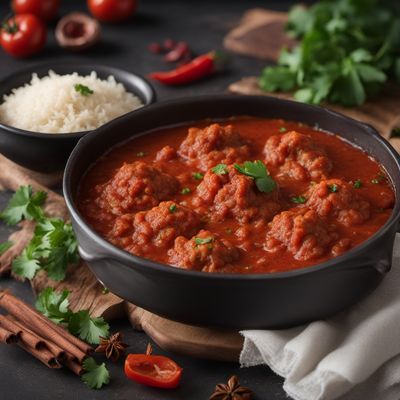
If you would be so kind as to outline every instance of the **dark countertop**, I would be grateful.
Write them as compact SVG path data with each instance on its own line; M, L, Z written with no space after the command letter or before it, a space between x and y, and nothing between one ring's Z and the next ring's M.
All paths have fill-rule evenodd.
M103 25L104 42L101 46L82 54L75 54L59 49L55 43L52 28L49 34L49 39L45 52L28 60L15 60L0 50L0 79L18 69L31 64L59 60L108 64L142 74L165 67L161 57L147 52L147 46L150 42L163 40L167 38L186 40L197 54L222 47L222 40L226 32L236 24L246 9L257 7L266 7L282 10L286 9L294 2L285 0L266 1L248 0L198 0L194 1L174 0L141 0L137 14L133 20L122 25ZM119 399L156 400L179 399L204 400L208 398L217 383L226 381L230 375L237 374L242 384L251 387L259 400L279 400L287 398L282 388L282 380L266 367L240 368L238 364L199 360L174 354L170 355L185 369L181 387L172 391L162 391L140 386L126 379L123 373L122 361L115 365L108 363L112 378L111 384L99 391L91 391L74 375L67 370L49 370L18 347L1 345L0 350L0 397L5 400L24 399L52 399ZM258 74L266 62L236 55L231 57L228 71L199 83L180 88L168 88L154 84L159 100L200 94L224 92L229 84L243 76ZM123 331L125 339L130 345L129 352L144 352L148 340L145 334L133 330L126 321L112 322L112 331ZM31 302L33 298L29 285L7 279L1 279L0 288L9 287L17 295ZM63 0L62 13L85 8L85 1ZM4 241L10 232L6 226L0 224L0 242ZM0 193L0 208L3 209L11 193ZM4 17L8 13L6 1L0 3L0 16ZM154 351L164 353L156 347Z

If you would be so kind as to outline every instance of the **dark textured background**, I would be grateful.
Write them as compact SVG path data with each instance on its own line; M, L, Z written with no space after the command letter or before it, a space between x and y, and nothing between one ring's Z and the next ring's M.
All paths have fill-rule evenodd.
M285 10L294 2L282 0L268 1L244 0L195 0L141 0L137 15L130 21L121 25L103 25L103 44L83 54L72 54L58 48L54 40L53 27L49 30L49 39L45 52L28 60L15 60L0 50L0 79L14 71L32 64L56 60L74 61L78 64L87 61L111 65L142 74L166 67L161 57L147 52L149 42L170 38L187 41L194 52L198 54L222 47L222 40L226 32L236 24L244 10L255 7L267 7L272 9ZM256 394L256 399L277 400L286 399L282 386L282 380L266 367L240 369L238 364L202 361L169 353L185 369L181 387L173 391L160 391L137 385L124 377L122 360L116 365L109 363L112 379L111 384L100 391L91 391L75 376L67 370L49 370L39 362L16 347L2 345L0 349L0 400L27 399L33 400L80 399L125 399L152 400L181 399L206 400L213 391L215 384L226 381L231 374L237 374L243 384L252 388ZM265 62L241 56L232 56L227 71L204 81L181 88L169 88L155 85L159 100L200 94L224 92L228 84L245 75L258 75ZM132 330L126 321L112 322L112 331L121 330L130 346L129 352L144 352L147 342L146 335ZM28 301L34 300L29 285L3 279L0 283L1 287L11 287L14 293ZM85 10L85 1L63 0L62 14L76 9ZM2 0L0 4L0 18L8 13L8 1ZM0 208L3 209L11 193L0 193ZM4 225L0 225L0 241L5 241L9 231Z

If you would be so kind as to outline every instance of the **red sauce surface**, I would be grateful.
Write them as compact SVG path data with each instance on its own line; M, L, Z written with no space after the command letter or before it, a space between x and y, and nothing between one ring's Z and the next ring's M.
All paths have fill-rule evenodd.
M78 202L80 210L93 229L112 243L134 254L176 267L209 272L244 273L268 273L303 268L330 259L360 244L382 227L390 216L395 199L389 180L379 164L365 153L336 136L294 122L248 117L238 117L218 122L202 121L186 126L170 127L133 139L114 148L98 160L82 179ZM240 173L233 165L261 159L278 185L271 193L260 192L253 179ZM226 165L223 175L213 172L212 168L221 163Z

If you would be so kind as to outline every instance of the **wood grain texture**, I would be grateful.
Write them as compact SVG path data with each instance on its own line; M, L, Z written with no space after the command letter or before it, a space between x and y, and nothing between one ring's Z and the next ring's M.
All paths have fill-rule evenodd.
M168 320L128 303L126 305L128 316L132 325L137 329L142 330L158 344L162 348L166 350L187 355L198 358L237 362L243 345L243 338L238 332L205 328L183 324L178 322Z
M381 135L388 139L391 137L392 129L400 123L400 89L387 88L384 93L359 107L348 108L334 104L330 104L326 106L335 111L342 113L355 119L369 124L375 127ZM246 77L234 83L229 86L229 91L234 94L253 95L265 95L274 96L279 98L292 99L291 93L269 93L262 90L259 86L257 77Z
M224 39L224 47L228 50L240 54L263 59L277 60L278 56L283 45L289 48L293 47L296 42L288 37L285 32L284 27L287 21L287 13L271 11L257 8L247 11L242 18L238 26L226 35Z

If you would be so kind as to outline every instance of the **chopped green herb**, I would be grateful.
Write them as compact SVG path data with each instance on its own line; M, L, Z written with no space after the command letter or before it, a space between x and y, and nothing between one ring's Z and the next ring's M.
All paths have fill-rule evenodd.
M101 317L91 317L88 310L83 310L73 313L70 308L68 297L70 293L68 290L64 290L60 293L56 292L53 288L49 287L40 292L35 305L37 310L57 324L64 324L73 335L78 336L83 340L91 344L98 344L100 341L100 337L109 337L109 324Z
M226 232L229 234L232 234L232 229L230 228L226 228Z
M110 380L110 376L109 372L106 367L105 363L98 365L93 358L86 358L83 362L83 367L85 372L81 378L84 383L91 389L100 389L104 385L108 384Z
M329 186L328 184L329 191L332 193L336 193L338 190L338 186L335 184L330 184Z
M14 273L25 278L32 279L35 275L37 271L41 269L46 271L49 278L58 281L62 281L65 277L67 268L69 264L74 264L79 260L77 240L70 223L65 223L63 220L54 218L45 218L37 223L32 240L24 250L21 255L14 259L12 267Z
M25 219L38 221L44 217L43 212L40 206L43 204L47 196L46 192L40 191L33 193L32 186L28 185L19 187L19 188L12 197L4 211L0 214L0 218L4 220L9 225L14 225Z
M202 180L204 176L203 174L199 172L196 172L192 174L193 178L197 180Z
M214 239L213 237L202 238L196 237L195 240L195 244L198 245L202 245L211 243L215 240Z
M259 80L260 87L267 91L294 91L294 98L300 101L318 104L325 101L341 104L345 106L355 106L363 103L382 89L386 81L395 79L400 80L400 60L399 56L400 46L400 8L396 1L365 0L321 0L308 7L301 5L294 6L290 12L286 28L289 34L298 40L299 44L291 50L282 49L277 66L265 68Z
M181 194L183 194L183 195L187 194L191 192L191 189L187 187L186 187L182 189Z
M303 204L305 203L307 199L303 196L299 195L301 196L296 197L292 197L291 200L294 203L299 204Z
M13 246L13 243L11 241L7 241L0 244L0 255L1 255L7 251L7 250Z
M272 177L270 176L266 167L262 161L258 160L253 162L249 161L244 162L242 165L234 164L235 169L241 173L254 179L257 187L261 192L267 193L271 192L276 188L276 184Z
M78 261L77 241L70 223L66 223L60 219L46 217L41 207L46 198L46 192L40 192L32 193L32 186L21 186L12 197L8 205L1 215L1 218L9 224L15 224L24 219L33 220L37 222L33 237L30 243L23 250L20 255L13 260L12 267L14 273L25 278L32 279L40 269L45 270L49 278L56 280L60 280L64 279L67 266Z
M145 155L146 154L142 151L138 152L136 154L137 157L144 157Z
M170 213L174 213L177 209L177 205L176 204L172 204L169 208Z
M211 169L212 171L213 172L218 175L223 175L228 173L227 166L226 164L219 164L217 165Z
M283 133L287 132L287 128L285 127L280 127L279 130L282 134Z
M360 179L358 179L354 182L353 187L357 189L358 189L362 187L362 183Z
M102 294L105 295L109 293L110 292L108 288L107 287L103 287L102 290Z
M81 94L82 96L86 96L86 97L93 94L95 92L88 87L84 85L80 84L75 84L74 87L75 91Z

